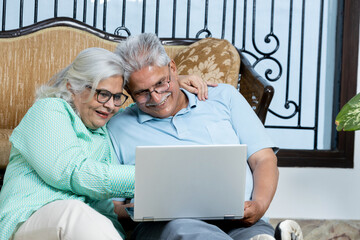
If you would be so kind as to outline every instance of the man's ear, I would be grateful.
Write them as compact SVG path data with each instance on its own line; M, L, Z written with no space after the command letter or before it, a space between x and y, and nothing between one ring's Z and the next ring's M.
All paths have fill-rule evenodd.
M170 62L169 65L170 63L170 68L173 74L175 74L177 77L177 69L175 61L174 61L172 58Z

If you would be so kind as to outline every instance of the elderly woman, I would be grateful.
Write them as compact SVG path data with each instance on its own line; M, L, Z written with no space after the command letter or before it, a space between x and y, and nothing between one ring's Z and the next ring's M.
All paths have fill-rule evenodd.
M120 165L113 155L113 151L105 125L108 121L120 108L127 98L123 91L123 69L119 57L110 51L98 48L92 48L82 51L70 65L52 78L48 84L40 88L37 95L37 100L24 117L9 139L12 144L9 164L6 171L4 185L0 194L0 239L120 239L124 238L124 230L117 220L111 198L119 197L132 198L134 187L134 166ZM185 84L191 84L188 79L184 79Z

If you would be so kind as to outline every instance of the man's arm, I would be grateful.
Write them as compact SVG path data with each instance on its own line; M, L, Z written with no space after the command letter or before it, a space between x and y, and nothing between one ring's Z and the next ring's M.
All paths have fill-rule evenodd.
M258 221L264 215L270 204L275 193L277 185L279 172L277 166L277 158L274 153L273 148L276 149L276 145L272 141L262 123L243 96L237 92L236 88L229 88L223 98L223 101L226 102L230 111L232 125L241 143L247 144L248 148L248 161L252 174L252 178L253 184L247 186L247 191L249 191L252 187L251 201L245 202L245 208L244 217L242 221L244 225L251 225ZM246 194L247 200L248 200L250 196Z
M242 221L244 225L252 225L258 221L264 215L268 208L274 196L277 186L278 181L279 173L277 166L277 158L272 149L271 148L267 148L258 151L251 155L248 161L253 174L254 183L254 187L252 196L252 200L245 202L245 208L244 217Z

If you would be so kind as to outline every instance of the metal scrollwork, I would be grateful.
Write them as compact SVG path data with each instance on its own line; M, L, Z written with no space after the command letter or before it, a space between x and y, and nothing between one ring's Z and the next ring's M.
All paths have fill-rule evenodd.
M127 36L131 36L131 34L130 30L126 27L125 28L126 6L126 0L123 0L122 17L122 24L121 26L116 28L114 32L115 35L117 35L121 36L120 32L123 31L125 31L127 34Z
M253 65L254 68L260 63L263 61L267 60L271 60L271 61L275 62L279 69L279 73L278 74L275 78L271 78L270 76L273 72L273 70L271 69L267 69L264 74L266 79L269 81L275 82L276 81L282 76L282 66L280 62L276 59L272 57L268 56L265 56L261 58L257 58Z
M273 30L274 22L274 0L271 1L271 9L270 30L268 34L264 38L264 43L269 44L275 41L275 45L273 49L268 51L262 51L258 46L256 40L256 0L254 0L253 10L252 29L253 27L252 34L252 43L254 48L256 52L262 55L262 57L258 57L253 54L249 54L256 59L253 65L254 69L260 63L264 61L269 60L275 63L279 70L277 77L270 77L273 73L273 69L269 68L265 70L264 75L267 80L273 82L278 81L281 77L283 73L283 69L282 65L279 60L278 60L272 56L279 50L280 44L279 38L275 35ZM285 119L289 119L294 117L300 110L298 104L294 101L288 99L288 88L286 88L286 95L284 107L286 109L290 109L292 105L294 109L291 114L287 115L282 115L269 108L269 112L279 118Z
M288 109L290 108L290 104L294 106L294 111L290 115L286 116L281 115L277 113L270 109L269 108L269 112L278 117L284 119L289 119L295 116L299 111L299 106L293 101L286 101L286 103L284 105L285 108Z
M269 44L273 41L271 41L272 38L275 39L276 43L274 50L273 50L269 52L265 52L260 50L256 43L255 38L255 22L254 24L254 28L252 36L252 39L253 45L256 51L261 54L265 56L269 56L272 55L277 52L280 46L280 42L278 38L275 34L271 32L264 37L264 42L268 44Z
M117 35L121 36L121 33L119 32L124 31L127 33L127 36L131 36L131 32L130 31L127 27L123 26L119 26L121 27L117 27L114 32L115 35Z
M206 33L206 37L205 35L206 39L208 37L212 37L212 33L206 28L205 29L201 29L201 30L197 32L196 37L197 38L199 38L202 33Z
M278 51L280 45L280 41L279 41L278 37L271 32L272 33L267 34L264 39L264 42L269 44L270 42L271 44L271 38L274 38L276 42L276 46L274 50L268 53L267 54L267 55L271 55Z
M197 38L199 38L202 33L206 33L206 38L208 37L212 37L212 33L208 30L208 16L209 4L209 0L206 0L205 3L205 9L204 24L204 28L197 32L196 37Z
M273 31L273 27L274 21L273 23L274 15L274 9L273 11L274 5L274 0L272 0L272 7L270 23L270 33L265 36L264 41L265 43L270 44L272 38L275 39L276 43L274 50L271 51L266 53L266 52L261 51L257 45L255 40L256 38L255 34L256 26L256 0L254 0L253 12L253 16L252 27L253 28L252 33L252 40L253 46L257 52L265 56L268 56L274 54L279 49L280 43L279 39L278 38L274 33Z

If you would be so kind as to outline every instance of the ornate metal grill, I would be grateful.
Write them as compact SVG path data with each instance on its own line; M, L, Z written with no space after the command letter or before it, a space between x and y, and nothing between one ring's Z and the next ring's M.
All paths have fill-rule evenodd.
M66 0L58 1L22 0L16 1L2 0L1 23L2 31L18 28L49 18L64 16L71 17L108 32L126 36L143 32L154 32L161 37L182 38L192 38L211 37L226 38L248 56L256 70L275 87L275 95L269 111L268 118L265 126L272 131L287 130L292 134L291 130L311 132L312 137L302 142L313 142L304 146L296 144L299 148L314 150L319 149L319 113L321 92L320 91L322 67L323 45L324 11L325 7L324 0L314 0L310 1L302 0L203 0L158 0L154 1L140 0L125 0L119 1L101 0ZM305 54L309 35L316 36L315 46L316 54L310 57ZM304 81L304 73L310 71L314 72L310 80ZM311 60L315 67L310 69L304 63ZM305 92L310 96L312 102L304 101ZM9 16L8 12L18 12L18 21L15 13ZM298 76L292 74L293 69L297 69ZM49 13L44 14L49 8L53 10ZM304 88L310 84L312 89ZM13 24L18 22L17 27Z

